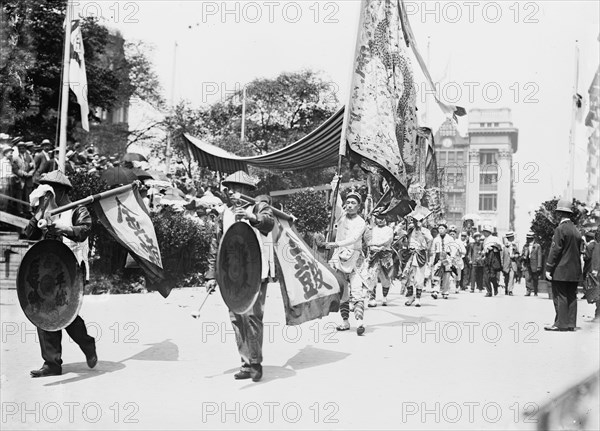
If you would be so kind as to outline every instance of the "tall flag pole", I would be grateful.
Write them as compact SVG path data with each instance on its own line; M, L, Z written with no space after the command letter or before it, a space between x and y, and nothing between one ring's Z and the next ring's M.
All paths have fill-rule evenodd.
M340 139L337 173L337 179L332 182L332 195L331 199L332 205L332 211L328 233L327 241L332 241L334 227L337 220L341 216L339 192L342 160L342 157L347 156L346 139L346 133L350 111L349 107L351 106L354 71L356 51L359 49L360 35L363 24L363 12L369 0L361 0L357 26L357 32L355 50L352 60L352 66L350 69L350 88L348 94L348 98L345 107Z
M172 109L174 105L174 99L176 75L176 65L177 49L178 45L176 40L174 43L173 59L172 68L171 97L170 104ZM170 166L172 153L172 139L170 131L167 135L167 144L165 154L165 174L169 174L170 170Z
M68 0L66 8L65 31L63 61L63 76L61 98L60 123L59 144L59 154L58 169L64 172L65 168L66 154L66 141L67 133L68 111L70 68L70 47L71 43L70 36L71 35L72 5L71 0Z
M576 40L575 55L575 76L573 89L572 93L573 101L571 124L569 147L569 168L568 170L569 174L565 198L570 201L573 199L574 193L575 151L577 119L582 108L582 101L581 97L578 93L579 67L579 47Z

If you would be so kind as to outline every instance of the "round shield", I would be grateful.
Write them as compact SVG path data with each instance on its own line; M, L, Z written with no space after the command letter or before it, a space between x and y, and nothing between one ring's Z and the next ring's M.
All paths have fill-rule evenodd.
M20 304L26 316L36 327L48 331L58 331L68 326L77 316L82 303L83 291L83 277L75 256L68 246L59 241L46 239L37 243L30 248L23 258L19 267L17 277L17 292Z
M224 301L232 312L242 314L246 312L254 305L260 290L262 265L260 244L252 228L245 222L236 222L227 230L220 243L217 257L216 276L220 291Z

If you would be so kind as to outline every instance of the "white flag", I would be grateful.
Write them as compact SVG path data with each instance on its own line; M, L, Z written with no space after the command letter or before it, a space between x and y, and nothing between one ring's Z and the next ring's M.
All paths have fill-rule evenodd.
M89 124L88 120L89 108L87 98L87 81L84 57L84 48L81 30L80 20L72 20L71 38L71 51L69 77L69 86L76 96L78 104L80 105L82 126L84 130L89 131Z

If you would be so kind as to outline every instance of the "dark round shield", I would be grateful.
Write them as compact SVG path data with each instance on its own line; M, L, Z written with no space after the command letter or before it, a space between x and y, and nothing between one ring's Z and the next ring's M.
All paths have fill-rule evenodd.
M254 231L246 222L236 222L227 230L220 243L217 256L216 277L222 297L231 311L238 314L246 313L254 305L260 290L262 266L260 245Z
M36 327L48 331L58 331L68 326L77 316L82 303L83 291L83 278L81 270L73 253L68 246L59 241L46 239L37 243L30 248L22 259L17 276L17 292L20 304L26 316Z

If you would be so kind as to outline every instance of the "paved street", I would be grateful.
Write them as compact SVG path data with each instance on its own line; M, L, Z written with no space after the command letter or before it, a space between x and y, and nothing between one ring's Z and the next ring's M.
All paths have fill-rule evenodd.
M199 288L176 290L166 300L156 293L134 295L86 296L81 312L91 335L96 336L99 362L94 370L87 369L83 355L65 333L63 340L63 376L31 379L28 372L42 365L34 326L27 321L18 304L15 291L1 290L0 307L2 322L1 377L2 429L274 429L536 429L540 406L599 369L599 326L589 322L595 308L580 299L576 333L547 333L542 327L553 320L553 306L545 293L538 297L524 297L524 286L516 287L514 297L484 298L482 294L461 293L436 302L426 294L421 308L405 307L398 291L391 290L389 306L366 310L367 333L361 338L353 331L338 333L333 329L339 318L338 314L297 327L285 327L282 302L277 284L270 285L265 314L264 375L262 382L234 381L233 374L240 366L226 308L219 294L212 295L199 321L189 316L203 296ZM589 413L598 415L598 406Z

